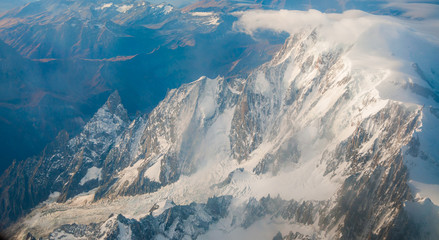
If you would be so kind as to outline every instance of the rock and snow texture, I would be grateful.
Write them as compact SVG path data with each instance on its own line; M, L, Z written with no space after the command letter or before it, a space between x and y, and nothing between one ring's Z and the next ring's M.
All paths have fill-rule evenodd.
M60 191L58 202L40 205L18 223L7 229L18 238L30 234L39 237L101 238L105 239L122 238L180 239L187 238L240 239L248 237L286 239L399 239L404 237L416 239L431 239L438 238L439 155L437 144L439 118L438 71L439 38L425 26L417 32L418 22L371 15L356 10L338 14L325 14L315 11L304 12L290 11L273 12L256 11L242 13L234 28L251 34L262 27L291 33L284 46L271 61L254 70L246 79L202 78L169 92L165 99L146 117L138 117L129 124L121 104L106 104L78 136L69 141L68 148L83 149L74 155L75 163L61 180L70 179L61 189L54 188L46 193ZM75 191L81 183L88 188Z
M53 193L57 192L56 201L62 202L81 193L88 192L99 185L103 160L116 141L118 136L124 131L128 124L128 117L117 92L114 92L88 123L84 127L83 131L77 136L69 140L67 132L62 132L53 143L47 146L41 156L28 159L10 167L7 171L8 177L0 180L2 204L2 224L6 224L10 221L15 221L17 217L49 198L53 197Z
M82 185L83 185L87 182L95 179L100 180L101 178L101 168L93 167L92 167L88 169L86 174L81 180L79 184Z

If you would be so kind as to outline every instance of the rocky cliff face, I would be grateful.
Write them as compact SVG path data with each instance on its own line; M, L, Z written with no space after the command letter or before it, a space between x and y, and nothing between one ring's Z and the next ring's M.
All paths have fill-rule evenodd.
M65 237L107 239L145 238L166 239L203 238L344 239L367 239L436 238L439 234L434 224L438 222L437 191L438 182L433 173L437 172L437 148L431 143L439 120L434 113L438 105L435 85L425 86L425 78L436 80L434 72L423 78L415 67L402 72L388 65L371 69L361 64L357 41L333 45L328 41L322 28L304 28L291 36L273 59L257 68L245 78L202 78L169 92L164 100L147 116L138 117L130 123L117 95L113 95L86 126L80 135L70 140L66 136L42 155L40 162L35 159L11 168L2 178L2 202L9 203L2 209L20 209L3 217L12 222L26 210L49 198L5 231L17 238L31 236L57 239ZM34 202L18 201L15 205L11 202L31 195ZM425 168L424 175L433 174L431 178L422 178L420 174ZM38 174L26 179L25 171ZM413 86L422 86L423 91L412 91ZM401 65L415 66L399 58ZM411 97L402 99L394 91Z
M66 132L61 132L54 143L48 145L40 156L28 159L17 164L13 164L1 178L2 193L2 224L6 225L20 217L38 204L51 197L62 203L73 196L90 190L98 186L101 179L101 170L105 157L117 138L127 126L129 120L126 111L121 104L119 95L115 91L104 105L85 126L82 132L71 140Z

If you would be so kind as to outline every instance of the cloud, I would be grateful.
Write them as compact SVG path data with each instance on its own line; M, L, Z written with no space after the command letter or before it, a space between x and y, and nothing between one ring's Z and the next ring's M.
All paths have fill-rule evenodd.
M256 10L236 13L236 15L239 19L234 25L234 29L251 35L260 30L272 30L278 32L286 32L291 34L295 34L307 29L319 29L320 36L325 38L329 41L340 43L354 43L360 36L367 37L362 35L374 28L394 30L399 29L405 31L411 31L433 42L439 42L439 19L434 18L414 19L399 18L391 16L379 15L375 15L358 10L351 10L340 13L323 13L313 9L307 11L285 10L276 11L262 10Z
M259 30L270 30L278 32L286 32L292 35L305 36L315 29L318 40L315 47L317 51L324 51L339 47L349 51L345 54L354 69L368 69L372 71L383 69L396 73L405 73L412 74L412 63L416 63L428 72L430 79L434 79L435 72L439 72L439 66L436 59L439 54L439 21L435 19L411 19L392 16L376 15L357 10L351 10L340 13L323 13L316 10L302 11L291 11L287 10L273 11L258 10L242 12L237 15L239 19L235 22L234 29L254 36ZM400 75L391 75L398 79Z
M439 5L436 4L416 2L405 2L393 1L383 5L384 8L390 8L388 9L398 10L402 12L401 16L402 16L414 19L439 19Z
M346 43L351 42L377 22L382 22L383 20L365 12L357 10L350 10L341 14L329 13L323 13L313 9L306 11L285 10L275 11L265 11L261 10L244 12L238 14L239 20L234 24L234 29L252 35L259 30L267 29L279 32L286 32L293 34L301 32L307 29L311 29L318 28L320 35L325 37L329 41L340 43Z
M337 0L338 3L342 8L344 11L346 8L346 4L350 1L348 0Z

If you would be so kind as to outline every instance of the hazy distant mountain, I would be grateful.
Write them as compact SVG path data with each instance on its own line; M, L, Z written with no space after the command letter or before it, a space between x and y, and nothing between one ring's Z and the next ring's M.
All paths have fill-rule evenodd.
M4 1L0 1L0 12L3 12L12 9L16 7L18 7L30 2L37 1L35 0L2 0Z
M14 57L5 57L7 65L13 65L12 70L4 69L2 82L6 87L1 89L1 103L0 148L3 154L2 169L6 168L14 158L20 160L37 153L62 130L66 130L71 134L77 134L80 128L104 102L112 91L118 89L131 117L138 111L150 111L165 95L167 90L204 75L215 77L219 75L228 76L243 74L253 67L267 60L271 53L269 49L276 46L283 41L285 35L261 35L258 40L241 33L230 31L233 22L236 18L224 12L202 14L183 11L170 5L154 5L141 1L41 0L10 11L0 16L0 39L7 43L1 51ZM15 73L22 74L16 78Z

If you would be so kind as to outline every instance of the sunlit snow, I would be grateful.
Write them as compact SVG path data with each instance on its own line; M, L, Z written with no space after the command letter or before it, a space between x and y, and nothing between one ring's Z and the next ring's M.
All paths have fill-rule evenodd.
M83 185L87 182L91 180L100 179L101 177L101 172L102 168L92 167L88 169L86 174L81 180L79 184L82 185Z

